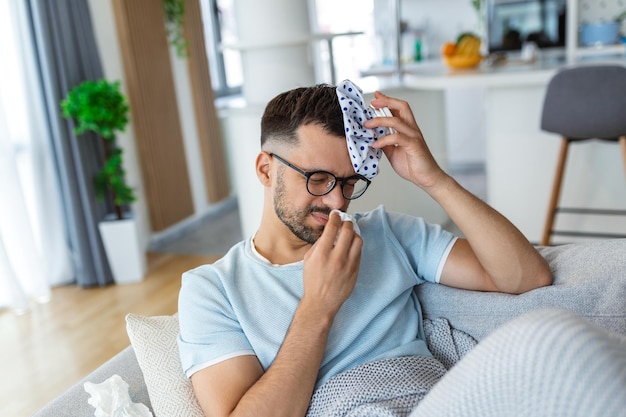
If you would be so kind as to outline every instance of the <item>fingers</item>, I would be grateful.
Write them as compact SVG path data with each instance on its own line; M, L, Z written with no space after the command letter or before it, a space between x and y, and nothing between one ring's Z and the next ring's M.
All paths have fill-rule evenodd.
M352 221L342 221L339 231L339 233L336 239L335 247L340 250L345 250L347 253L352 246L355 240L361 240L360 236L354 231L354 227Z
M324 227L322 234L314 246L319 246L323 247L328 250L334 246L335 240L340 227L342 222L339 214L331 212L328 221Z
M370 120L366 120L364 124L366 128L386 127L394 130L399 133L411 136L416 130L420 131L409 104L405 101L389 97L379 92L375 92L375 98L370 102L374 107L379 108L387 107L390 110L393 117L376 117ZM392 136L392 134L386 136Z
M353 237L349 249L347 259L352 260L353 266L359 266L362 252L362 248L363 242L362 238L357 234L353 232Z
M395 117L391 118L379 117L366 121L364 125L369 128L375 128L380 126L394 128L395 132L379 138L371 144L372 147L378 149L383 149L393 145L394 146L407 146L413 143L417 140L421 143L423 141L423 137L421 131L416 125L411 128L405 124L398 118Z
M394 116L404 120L409 123L415 123L414 116L409 104L407 101L391 97L388 96L379 91L374 91L375 98L371 102L372 106L379 108L384 107L388 107L391 111Z
M310 294L321 296L328 293L333 294L332 299L341 303L349 296L357 279L361 256L362 238L355 232L351 221L342 221L339 214L332 212L322 234L318 240L304 256L305 266L304 275L305 287L310 289Z
M324 228L322 234L318 240L314 245L324 250L329 251L335 248L346 251L347 252L355 236L359 237L354 230L351 221L343 221L338 213L331 212L327 223Z
M336 241L328 260L330 263L332 259L339 259L343 268L347 271L354 271L348 275L356 279L356 274L358 270L360 263L362 246L363 242L361 237L355 232L353 224L351 221L342 221L338 228L338 234L336 237ZM335 213L338 218L340 216Z

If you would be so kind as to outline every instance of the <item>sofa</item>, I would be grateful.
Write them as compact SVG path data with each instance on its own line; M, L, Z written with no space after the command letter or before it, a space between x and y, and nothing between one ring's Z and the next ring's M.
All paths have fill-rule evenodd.
M435 322L449 325L452 337L461 337L459 346L470 346L458 351L455 357L444 358L453 366L474 343L478 343L501 325L527 312L549 307L568 310L602 328L626 336L626 238L575 243L550 247L537 247L548 262L554 277L553 285L517 295L468 291L427 283L417 286L416 291L422 305L428 343L431 350L437 351L436 341L429 340L428 331ZM116 374L128 383L130 396L134 402L145 404L156 417L201 416L189 382L183 375L178 358L175 338L178 330L177 316L144 317L130 314L127 318L127 330L132 344L36 413L35 417L72 417L93 416L95 409L88 402L89 397L84 388L84 382L99 383Z

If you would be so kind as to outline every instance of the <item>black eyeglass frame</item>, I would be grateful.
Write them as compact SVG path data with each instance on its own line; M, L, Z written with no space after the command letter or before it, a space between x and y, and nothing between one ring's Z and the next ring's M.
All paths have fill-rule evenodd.
M362 196L368 188L372 181L362 175L358 174L349 177L341 178L327 171L322 170L312 171L305 171L277 155L271 152L269 154L283 164L291 168L302 175L306 178L306 188L308 193L314 196L322 196L330 193L336 186L339 182L341 185L342 196L348 200L353 200ZM316 174L326 174L335 179L333 183L325 192L320 194L311 192L309 188L309 178ZM353 179L365 181L365 186L361 192L357 195L346 196L344 187L349 180L355 180Z

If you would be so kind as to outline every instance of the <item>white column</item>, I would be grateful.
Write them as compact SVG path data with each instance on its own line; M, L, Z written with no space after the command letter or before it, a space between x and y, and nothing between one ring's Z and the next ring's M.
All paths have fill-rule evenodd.
M257 0L238 0L235 4L239 42L235 47L241 51L244 77L243 92L248 104L264 104L279 93L296 87L312 85L315 80L310 44L311 32L307 5L305 1L275 0L271 2L261 2Z

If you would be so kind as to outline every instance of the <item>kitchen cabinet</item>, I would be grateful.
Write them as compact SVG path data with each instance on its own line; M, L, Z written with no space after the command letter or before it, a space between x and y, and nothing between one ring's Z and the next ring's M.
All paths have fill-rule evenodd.
M583 46L580 41L579 31L581 23L588 19L600 19L607 20L613 18L618 14L618 10L609 9L607 16L602 16L598 13L593 13L594 10L583 12L582 7L584 3L589 3L583 0L568 0L567 15L567 21L576 23L567 25L566 41L566 56L569 63L585 57L597 56L618 55L624 56L626 52L626 45L622 43L613 45L591 46ZM593 2L589 2L591 4L585 4L585 7L590 8L599 6ZM590 15L587 18L586 14Z

